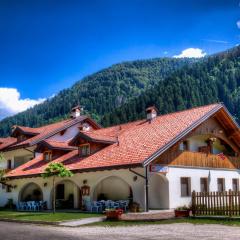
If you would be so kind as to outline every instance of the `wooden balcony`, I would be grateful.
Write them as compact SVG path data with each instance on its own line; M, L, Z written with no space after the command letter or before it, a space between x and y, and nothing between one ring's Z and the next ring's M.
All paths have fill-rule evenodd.
M224 155L224 157L218 156L220 155L208 154L199 152L181 151L173 151L175 152L167 153L163 154L157 161L156 163L160 164L176 166L200 167L219 168L233 169L240 168L240 157L232 157Z

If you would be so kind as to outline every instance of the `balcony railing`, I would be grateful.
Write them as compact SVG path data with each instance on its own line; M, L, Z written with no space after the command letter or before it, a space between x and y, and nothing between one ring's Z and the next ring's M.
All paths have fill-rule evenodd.
M222 168L233 169L240 168L240 157L232 157L224 155L219 155L203 153L199 152L181 151L173 151L175 152L167 153L163 154L157 161L157 163L161 164L177 166L184 166L201 167L218 168Z

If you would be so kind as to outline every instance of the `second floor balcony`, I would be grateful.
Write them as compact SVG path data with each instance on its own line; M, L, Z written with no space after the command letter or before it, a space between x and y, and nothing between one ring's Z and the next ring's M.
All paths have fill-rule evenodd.
M216 168L233 169L240 169L240 157L234 157L225 155L220 153L221 154L213 154L198 152L185 151L177 150L179 151L175 151L168 153L163 154L157 161L157 163L167 165L177 166L198 167Z

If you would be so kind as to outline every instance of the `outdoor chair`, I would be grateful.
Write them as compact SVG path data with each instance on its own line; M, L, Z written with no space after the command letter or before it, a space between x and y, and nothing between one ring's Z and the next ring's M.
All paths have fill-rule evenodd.
M27 206L25 202L19 202L17 205L17 209L18 211L22 211L27 210Z
M110 201L110 208L114 208L115 209L120 208L120 204L118 202Z
M102 212L103 210L101 203L99 203L95 201L94 201L91 206L91 212L95 212L93 211L96 210L96 212Z
M124 210L125 211L127 211L128 206L128 202L124 200L119 200L118 203L119 201L120 208Z
M105 208L109 209L110 207L111 209L111 200L107 200L106 202L105 200Z

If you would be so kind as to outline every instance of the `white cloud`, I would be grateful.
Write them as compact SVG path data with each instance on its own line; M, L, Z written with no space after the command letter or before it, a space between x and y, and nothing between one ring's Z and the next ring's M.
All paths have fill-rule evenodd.
M238 28L240 29L240 21L239 19L236 23Z
M224 44L228 44L229 42L224 40L212 39L203 39L204 41L216 43Z
M36 100L27 98L26 99L22 99L20 98L20 94L17 89L13 88L0 88L0 119L2 119L8 116L10 116L23 111L37 104L41 103L47 99L45 99L41 98Z
M176 55L172 56L175 58L200 58L205 56L206 54L202 49L196 48L189 48L184 50L180 53L182 54Z

